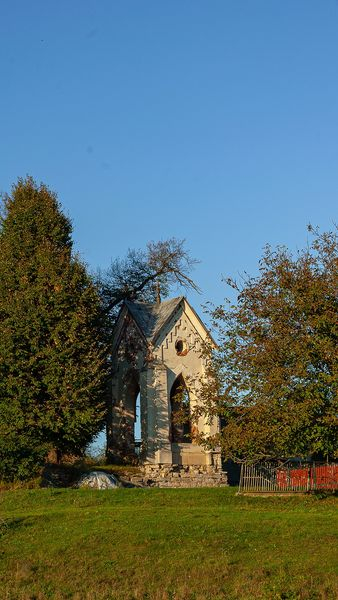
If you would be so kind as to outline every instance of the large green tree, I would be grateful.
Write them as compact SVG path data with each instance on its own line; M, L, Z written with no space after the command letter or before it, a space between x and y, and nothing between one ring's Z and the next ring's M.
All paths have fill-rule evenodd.
M284 247L274 251L268 246L260 262L259 276L246 278L240 287L234 280L227 280L237 294L237 301L215 308L212 312L213 323L218 333L219 347L209 355L209 383L204 386L204 409L207 414L219 414L222 419L222 431L215 438L206 440L210 444L221 443L225 456L237 460L277 458L295 456L337 457L338 445L338 244L337 231L321 233L310 228L313 243L293 257Z
M28 477L43 461L49 450L55 449L58 455L81 452L102 426L104 415L104 396L106 372L105 346L102 340L103 326L99 294L84 265L72 251L71 222L62 212L56 196L44 185L38 186L31 177L20 181L13 187L11 195L3 197L0 221L0 478Z

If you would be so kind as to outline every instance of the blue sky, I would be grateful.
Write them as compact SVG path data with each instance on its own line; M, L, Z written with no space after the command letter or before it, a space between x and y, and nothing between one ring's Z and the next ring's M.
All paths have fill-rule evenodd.
M108 267L111 257L124 256L128 248L144 247L147 241L172 237L185 238L192 255L201 260L194 275L204 295L189 297L197 309L206 300L221 302L227 291L221 281L221 274L235 276L243 270L255 275L264 244L286 244L293 250L306 245L308 222L329 230L337 219L338 165L338 3L334 0L203 0L99 0L34 0L30 2L14 0L0 3L0 191L8 192L18 177L29 174L57 192L65 211L73 220L75 245L91 269Z

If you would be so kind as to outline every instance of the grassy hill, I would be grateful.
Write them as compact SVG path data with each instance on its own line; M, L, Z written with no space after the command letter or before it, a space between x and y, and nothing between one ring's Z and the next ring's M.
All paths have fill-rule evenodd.
M233 489L184 489L180 490L140 489L122 489L107 491L61 489L3 491L0 496L0 598L8 600L47 599L101 600L106 599L192 600L207 599L326 599L338 597L337 544L337 500L333 498L319 499L315 497L261 498L236 497Z

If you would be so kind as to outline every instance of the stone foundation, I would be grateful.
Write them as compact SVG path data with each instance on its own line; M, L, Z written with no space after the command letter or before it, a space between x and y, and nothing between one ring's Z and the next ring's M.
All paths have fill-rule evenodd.
M158 465L144 465L142 468L142 475L143 485L152 487L167 488L185 488L208 487L219 487L228 485L227 473L223 471L219 470L212 466Z

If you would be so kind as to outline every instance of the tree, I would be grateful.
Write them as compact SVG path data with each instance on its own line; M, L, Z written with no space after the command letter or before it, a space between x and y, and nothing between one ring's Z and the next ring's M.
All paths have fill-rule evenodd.
M62 212L56 197L44 184L39 186L30 178L18 180L10 195L3 198L0 220L0 475L4 478L26 477L43 462L49 450L56 449L58 455L81 452L102 426L105 411L104 398L106 371L106 350L102 340L102 319L99 293L78 257L72 253L71 222Z
M283 247L274 251L268 246L260 262L260 273L258 277L246 277L241 287L234 280L227 280L237 294L237 302L234 306L229 302L212 310L211 315L219 336L219 348L214 352L209 351L209 383L204 386L205 414L220 414L223 424L221 433L212 439L203 439L208 445L220 443L226 456L236 460L261 459L311 455L323 458L337 456L338 374L338 244L337 230L322 234L310 227L313 238L312 244L294 257Z
M100 288L104 312L111 317L113 323L123 300L141 300L147 302L154 302L162 297L166 297L173 286L178 286L188 290L200 291L198 287L190 276L191 270L198 261L192 258L184 246L184 240L178 240L174 237L167 240L147 243L146 250L129 250L125 259L115 259L106 273L98 276L98 284Z

